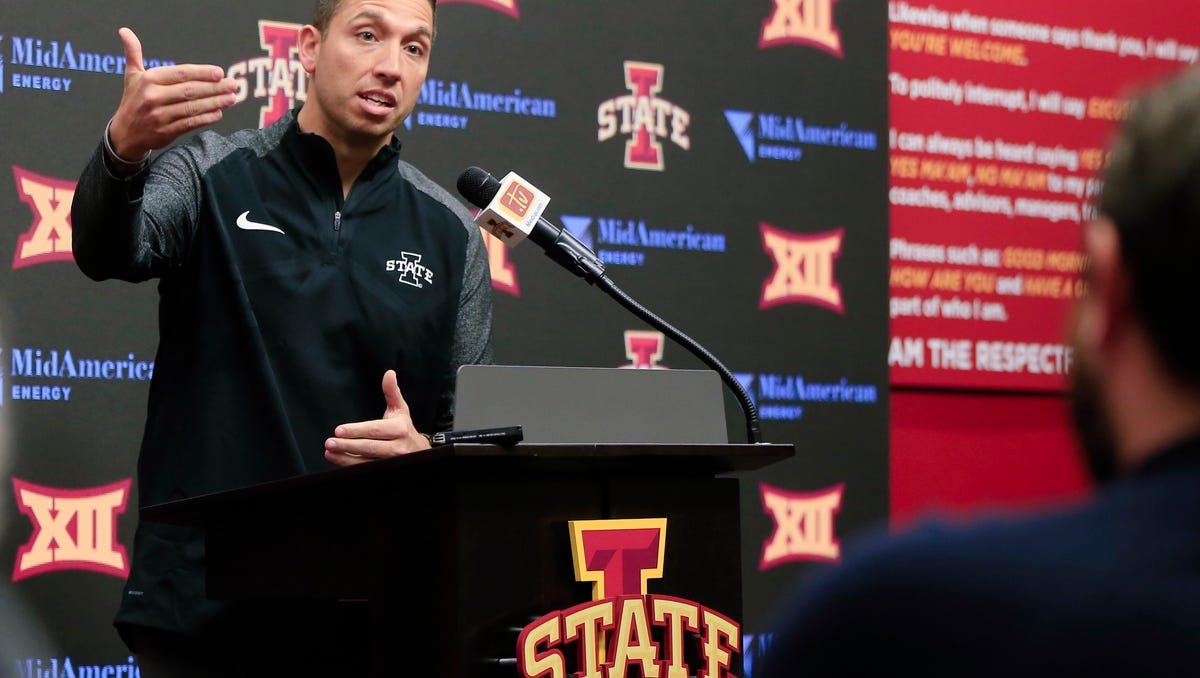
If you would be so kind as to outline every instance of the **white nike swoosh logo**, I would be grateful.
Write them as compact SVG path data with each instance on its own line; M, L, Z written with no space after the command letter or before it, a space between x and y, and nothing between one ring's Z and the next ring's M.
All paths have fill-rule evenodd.
M247 211L238 216L236 224L239 228L244 230L271 231L287 235L280 228L267 224L255 222L248 219L249 211Z

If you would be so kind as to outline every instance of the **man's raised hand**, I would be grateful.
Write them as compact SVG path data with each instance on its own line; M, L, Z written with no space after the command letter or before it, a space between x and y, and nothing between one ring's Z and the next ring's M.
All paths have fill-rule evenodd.
M158 67L147 70L144 65L141 43L132 30L124 27L119 30L126 57L123 96L109 129L109 141L118 157L130 160L140 159L153 149L163 148L185 133L221 120L223 109L233 105L238 85L234 79L224 77L223 69L217 66L188 64Z

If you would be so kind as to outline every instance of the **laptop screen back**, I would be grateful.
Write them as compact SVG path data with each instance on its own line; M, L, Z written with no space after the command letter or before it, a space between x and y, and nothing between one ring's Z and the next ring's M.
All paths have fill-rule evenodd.
M526 443L665 443L728 444L721 379L715 372L704 370L652 370L609 368L467 365L459 369L456 388L455 430L464 430L516 425L522 425Z

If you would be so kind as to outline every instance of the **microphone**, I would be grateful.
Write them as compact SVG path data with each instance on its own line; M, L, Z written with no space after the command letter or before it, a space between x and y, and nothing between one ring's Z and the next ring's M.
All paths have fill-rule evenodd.
M745 416L749 443L757 444L762 442L757 408L744 387L722 363L704 347L643 306L619 288L605 273L605 265L592 251L565 229L561 229L541 217L550 198L512 171L501 182L482 168L470 167L461 174L457 182L459 193L481 210L476 218L476 223L513 248L526 238L541 247L550 258L604 291L622 306L681 345L716 372L737 398Z
M510 173L501 181L479 167L470 167L461 174L457 182L459 193L481 210L476 219L477 224L512 248L527 238L545 251L546 255L574 274L593 284L605 275L605 264L585 245L567 230L556 226L541 217L550 198L514 172Z

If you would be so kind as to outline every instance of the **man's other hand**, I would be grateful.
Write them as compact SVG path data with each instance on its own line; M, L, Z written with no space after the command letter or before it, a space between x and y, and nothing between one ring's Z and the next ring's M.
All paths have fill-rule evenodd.
M222 110L235 104L238 87L237 80L224 77L224 70L217 66L188 64L157 67L147 70L144 65L141 42L131 29L123 27L119 31L126 57L123 95L109 130L109 141L114 152L123 159L135 161L144 157L150 150L163 148L185 133L214 123L222 119Z
M417 431L411 419L409 408L400 391L395 371L388 369L383 378L382 387L387 407L381 419L340 425L334 430L334 436L326 440L325 447L325 458L334 464L345 466L392 457L431 447L430 441Z

